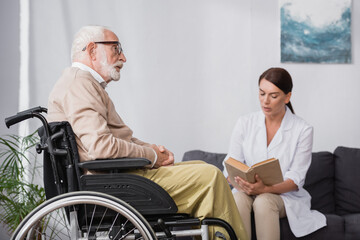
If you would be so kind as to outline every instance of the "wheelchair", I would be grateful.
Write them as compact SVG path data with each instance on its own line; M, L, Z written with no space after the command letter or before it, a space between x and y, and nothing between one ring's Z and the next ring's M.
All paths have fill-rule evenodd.
M42 107L36 107L18 113L4 120L8 128L17 123L34 117L40 119L43 126L38 129L40 140L36 147L37 154L43 153L44 186L47 200L26 216L16 229L11 238L15 240L22 239L87 239L112 240L143 239L147 240L158 239L191 239L195 236L205 240L209 239L208 227L217 225L225 229L232 240L237 239L235 232L228 223L220 219L212 218L198 219L185 214L178 214L176 204L167 192L155 183L143 177L127 173L130 169L142 168L151 163L148 159L141 158L99 159L94 161L80 162L74 133L68 122L56 122L48 123L43 114L47 113L47 109ZM94 170L100 174L88 175L83 172L87 170ZM225 238L221 233L217 232L218 239Z

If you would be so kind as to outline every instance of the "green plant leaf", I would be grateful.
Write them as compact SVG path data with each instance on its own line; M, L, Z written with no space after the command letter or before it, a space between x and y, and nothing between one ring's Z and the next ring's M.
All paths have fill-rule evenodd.
M32 211L36 207L46 200L44 188L33 183L34 178L39 171L41 167L37 162L36 154L31 153L31 151L38 141L38 138L34 132L28 136L22 137L15 135L8 135L5 137L0 137L0 158L2 162L0 169L0 222L4 224L9 231L14 231L18 225L26 215ZM24 179L25 175L30 177L30 182L26 182ZM24 168L23 160L26 162L27 169Z

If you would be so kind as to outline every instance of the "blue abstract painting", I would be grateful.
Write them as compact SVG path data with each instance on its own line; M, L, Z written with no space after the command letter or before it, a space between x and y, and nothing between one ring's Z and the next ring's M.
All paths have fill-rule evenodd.
M281 62L320 63L351 63L351 0L280 0L281 30Z

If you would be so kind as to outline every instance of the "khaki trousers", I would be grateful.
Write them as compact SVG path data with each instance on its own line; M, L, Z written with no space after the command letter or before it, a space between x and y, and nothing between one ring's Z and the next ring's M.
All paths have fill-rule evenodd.
M232 194L228 184L221 171L214 166L201 161L184 162L177 163L173 166L163 167L156 169L145 169L130 171L133 173L148 178L156 183L166 190L176 203L179 213L185 213L198 218L202 219L206 217L219 218L228 222L233 228L239 239L247 239L247 235L238 211ZM210 232L209 235L211 239L215 239L214 235L216 231L222 232L229 239L228 235L224 229L217 227L209 227Z
M239 212L243 221L249 239L251 239L251 210L253 210L255 219L256 231L256 235L258 240L280 240L280 229L279 218L285 217L286 215L284 203L280 195L268 193L261 194L256 196L250 196L243 192L236 192L234 196L237 206Z

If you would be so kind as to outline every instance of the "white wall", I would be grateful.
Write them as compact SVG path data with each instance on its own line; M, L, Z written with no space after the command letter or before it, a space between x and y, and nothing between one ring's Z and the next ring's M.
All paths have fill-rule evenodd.
M19 85L18 78L19 80L19 2L11 0L4 0L0 2L0 30L1 34L0 53L1 53L0 60L1 83L0 92L0 135L2 136L6 134L16 134L18 129L16 125L10 129L5 126L4 119L9 116L15 113L18 106L18 97L17 93ZM10 235L4 225L0 223L0 240L10 239ZM4 160L0 158L0 166Z
M1 74L0 81L1 85L0 90L0 135L9 134L16 134L18 128L14 125L10 130L5 126L4 119L9 116L17 112L18 105L19 73L19 64L20 58L19 53L19 1L5 0L0 2L0 30L1 34L0 53L0 70Z
M70 64L69 55L72 36L82 25L93 24L109 26L116 32L121 40L128 61L123 69L120 82L110 84L107 89L123 119L134 131L135 136L148 142L162 144L174 151L178 162L186 150L199 149L216 152L227 152L231 131L238 117L249 112L259 110L257 96L257 79L262 72L272 66L286 67L293 76L294 86L292 103L297 114L305 119L315 127L314 151L333 151L337 145L360 147L360 111L358 105L360 101L360 36L360 1L353 1L352 28L353 64L280 64L280 20L277 0L196 0L171 1L167 0L122 0L92 1L88 0L64 1L33 0L31 4L31 56L30 75L32 94L31 106L46 105L48 94L63 69Z

